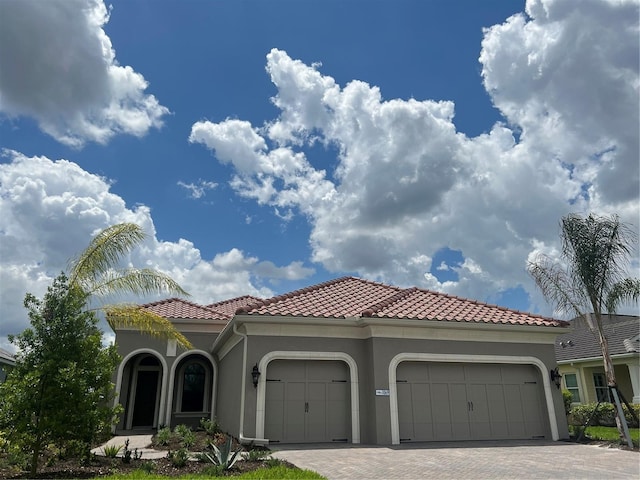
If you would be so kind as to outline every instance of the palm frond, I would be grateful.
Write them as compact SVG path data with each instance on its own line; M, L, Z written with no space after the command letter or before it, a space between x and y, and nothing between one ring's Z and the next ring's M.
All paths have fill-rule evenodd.
M133 328L144 334L157 338L175 340L182 347L186 349L194 348L187 338L178 331L170 321L163 317L140 307L136 305L111 305L103 308L105 309L107 321L114 331L118 328Z
M560 311L566 313L574 313L577 317L583 314L585 299L581 289L575 289L570 277L564 269L550 258L543 254L539 254L534 261L529 263L527 269L545 298L551 303Z
M591 214L585 218L575 214L570 214L562 219L561 226L562 249L563 257L569 263L570 277L575 290L584 290L591 303L591 309L598 312L603 310L605 301L613 285L624 278L626 266L634 244L635 234L628 226L620 222L617 216L604 217Z
M144 240L145 236L144 232L138 225L131 223L120 223L107 228L94 237L87 248L70 264L70 285L80 285L83 289L92 290L92 285L104 274L119 263L121 259Z
M611 289L606 300L606 306L608 314L614 314L621 303L629 303L633 302L637 303L640 296L640 279L634 278L627 278L615 284Z
M177 282L167 275L152 269L140 269L130 268L123 270L114 270L105 272L95 285L92 285L92 290L88 293L98 296L102 296L117 293L132 293L138 295L143 295L159 293L183 296L190 296Z

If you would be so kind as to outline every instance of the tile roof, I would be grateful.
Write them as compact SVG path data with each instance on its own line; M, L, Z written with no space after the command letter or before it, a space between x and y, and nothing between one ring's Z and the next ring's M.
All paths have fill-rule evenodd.
M570 322L575 328L572 332L556 337L555 353L557 361L567 361L585 358L593 358L602 356L598 340L582 319L575 319ZM622 315L617 315L609 319L605 317L603 324L603 330L608 341L610 355L616 355L640 352L640 316Z
M203 306L178 298L167 299L142 305L140 307L166 318L177 319L193 319L216 320L230 320L233 316L221 311L215 309Z
M239 308L246 307L244 306L262 301L262 299L260 298L248 295L243 296L207 305L207 307L226 314L231 318Z
M358 316L376 318L413 319L436 321L545 326L568 326L567 322L504 308L497 306L413 287L405 289L352 277L343 277L337 279L257 302L238 309L236 313L243 314L273 316L291 316L325 318L342 318Z

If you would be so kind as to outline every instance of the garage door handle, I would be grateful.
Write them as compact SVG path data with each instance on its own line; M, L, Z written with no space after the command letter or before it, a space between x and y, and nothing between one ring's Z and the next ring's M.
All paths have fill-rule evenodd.
M305 413L308 413L309 409L309 406L308 402L305 402Z
M473 402L469 401L468 402L468 411L473 411L474 409L474 407Z

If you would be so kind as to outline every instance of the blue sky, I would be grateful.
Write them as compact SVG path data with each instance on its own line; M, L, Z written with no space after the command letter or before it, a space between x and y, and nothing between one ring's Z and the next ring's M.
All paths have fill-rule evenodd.
M270 296L347 274L404 286L413 285L520 309L552 315L525 272L526 263L538 253L557 254L558 220L569 212L617 213L627 222L638 225L638 2L594 0L578 4L553 0L425 1L115 1L106 5L97 0L7 1L0 3L0 195L0 308L0 341L27 325L22 299L27 290L40 296L50 281L99 229L121 221L136 221L146 228L150 240L130 258L132 264L152 266L171 274L191 292L193 301L207 303L243 294Z

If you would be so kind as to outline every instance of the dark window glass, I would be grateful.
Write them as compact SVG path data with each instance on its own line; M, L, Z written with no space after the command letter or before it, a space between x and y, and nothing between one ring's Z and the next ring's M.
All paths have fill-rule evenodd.
M204 411L204 395L206 375L205 368L199 363L189 363L184 367L183 374L183 384L181 410L184 412L199 412Z

